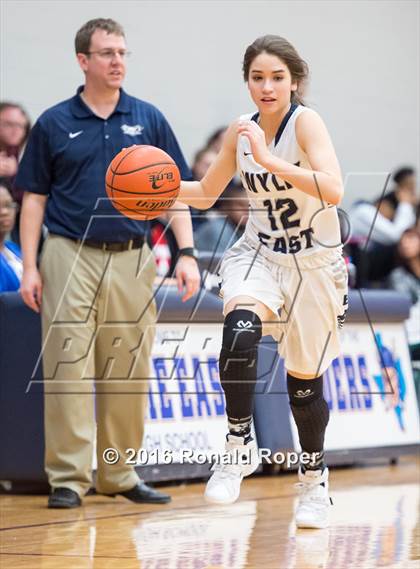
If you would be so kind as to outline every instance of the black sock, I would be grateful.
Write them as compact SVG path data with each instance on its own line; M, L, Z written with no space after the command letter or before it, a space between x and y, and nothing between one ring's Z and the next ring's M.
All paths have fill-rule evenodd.
M329 410L328 405L323 396L323 376L307 380L296 378L287 373L287 384L291 409L298 431L300 444L303 452L309 454L309 461L300 462L303 473L307 470L322 470L325 468L324 461L324 440L326 428L329 420Z

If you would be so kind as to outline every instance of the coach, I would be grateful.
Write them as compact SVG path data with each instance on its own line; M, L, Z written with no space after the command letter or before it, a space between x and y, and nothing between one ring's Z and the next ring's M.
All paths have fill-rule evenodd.
M122 148L135 144L148 144L162 148L174 158L184 179L191 176L172 130L162 114L153 106L126 94L121 87L125 76L127 51L123 28L111 19L96 19L88 22L76 33L75 44L78 62L85 75L85 83L73 97L45 111L34 126L17 175L16 187L25 191L21 223L21 238L24 269L21 291L25 304L42 315L45 416L46 471L52 491L48 503L49 508L70 508L80 506L82 497L92 485L92 465L96 419L97 492L110 495L120 494L135 502L163 503L171 498L151 488L138 478L133 466L126 463L126 449L141 447L147 395L147 383L156 316L153 294L155 262L146 242L147 223L129 219L117 213L106 197L104 183L106 169L111 160ZM199 272L193 253L192 227L188 207L180 213L176 210L167 213L181 252L175 272L180 288L184 287L184 301L194 295L199 285ZM44 216L49 235L44 246L39 271L36 256ZM118 460L104 451L113 448L121 456Z

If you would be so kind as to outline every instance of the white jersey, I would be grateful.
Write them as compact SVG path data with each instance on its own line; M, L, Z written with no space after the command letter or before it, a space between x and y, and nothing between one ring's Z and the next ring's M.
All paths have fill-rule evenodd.
M297 189L277 175L269 172L254 161L249 140L243 135L238 138L237 149L237 165L240 176L250 202L249 218L246 226L245 235L256 243L261 243L280 255L296 254L300 257L308 256L325 249L341 248L339 222L336 207L328 204ZM300 147L296 139L295 126L297 117L308 109L299 105L292 105L269 148L271 154L298 166L311 170L307 156ZM241 120L257 120L258 114L241 115Z

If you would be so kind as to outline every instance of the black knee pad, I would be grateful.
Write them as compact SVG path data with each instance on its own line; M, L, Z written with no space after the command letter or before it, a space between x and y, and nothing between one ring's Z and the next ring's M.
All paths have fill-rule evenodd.
M231 352L243 352L255 348L262 336L262 324L258 315L250 310L241 309L231 311L225 318L223 334L222 348Z
M311 380L305 380L299 379L287 374L287 385L291 410L298 430L300 443L303 451L311 453L323 451L325 431L329 420L329 407L323 396L323 375Z
M258 344L262 335L262 324L258 315L250 310L239 309L233 311L227 315L224 325L222 348L221 350L219 364L221 383L226 396L226 410L229 418L242 418L252 416L253 404L253 398L257 376L258 350Z

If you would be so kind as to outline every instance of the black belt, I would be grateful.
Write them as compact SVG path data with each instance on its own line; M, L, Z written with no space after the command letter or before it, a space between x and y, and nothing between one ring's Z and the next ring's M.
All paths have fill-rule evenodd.
M143 246L145 242L145 236L141 236L125 242L108 242L91 240L87 240L77 239L76 242L85 246L103 250L104 251L121 252L134 249L138 249Z

